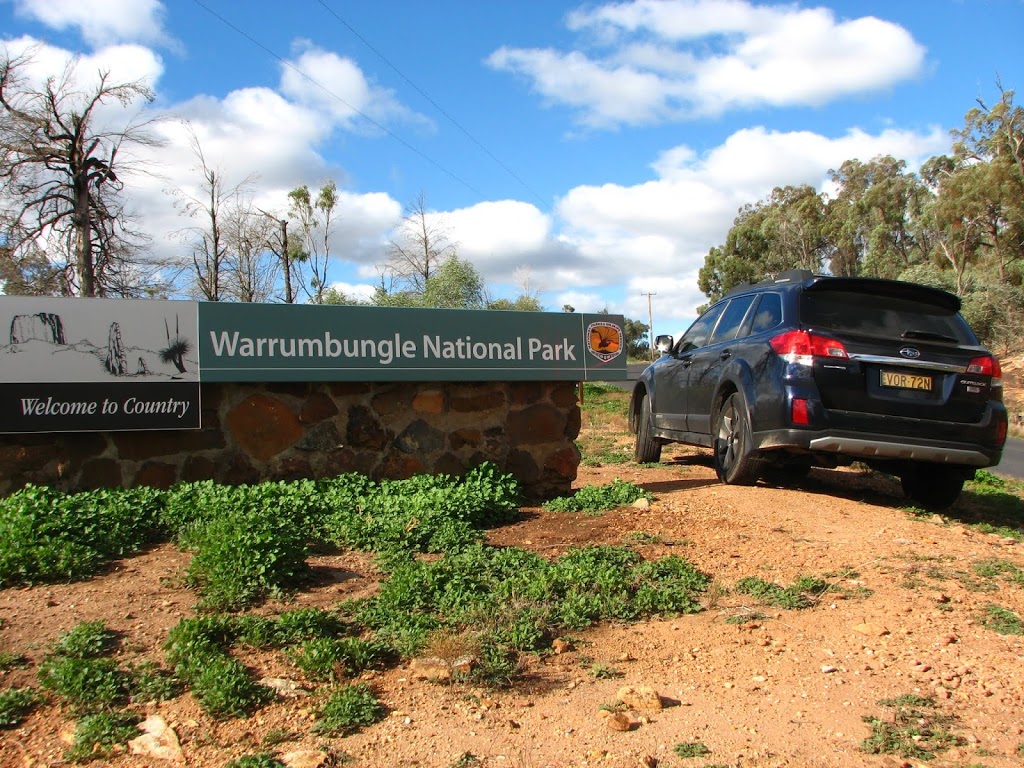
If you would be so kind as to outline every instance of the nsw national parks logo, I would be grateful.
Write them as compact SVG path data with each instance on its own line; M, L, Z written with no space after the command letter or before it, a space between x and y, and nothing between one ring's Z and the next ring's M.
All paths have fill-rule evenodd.
M590 352L604 362L608 362L619 355L623 347L623 331L619 326L608 322L595 322L590 324L587 330L587 342Z

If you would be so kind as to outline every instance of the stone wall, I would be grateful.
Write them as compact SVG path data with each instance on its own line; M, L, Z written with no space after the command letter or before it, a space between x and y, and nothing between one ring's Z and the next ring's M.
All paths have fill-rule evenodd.
M549 498L569 491L581 458L574 442L581 424L574 382L519 382L445 383L202 384L202 430L0 435L0 495L27 484L50 485L67 491L143 485L166 487L178 481L213 480L232 484L253 483L268 479L320 478L356 470L375 479L401 479L421 472L459 474L486 460L517 476L528 498Z

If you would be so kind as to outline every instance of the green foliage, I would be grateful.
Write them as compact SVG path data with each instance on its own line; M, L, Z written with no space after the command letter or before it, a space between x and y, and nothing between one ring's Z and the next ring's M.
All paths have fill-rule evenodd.
M1009 609L993 604L986 606L982 624L986 627L1000 634L1009 635L1024 635L1024 624L1019 615Z
M0 586L67 581L85 578L95 574L112 558L133 553L162 538L165 534L159 522L162 504L159 492L153 489L104 489L68 495L48 488L29 485L0 500Z
M711 750L700 741L693 741L676 744L673 751L676 756L682 759L688 759L700 757L704 757L711 754Z
M1024 569L1006 560L984 560L972 564L972 571L982 578L993 579L1001 577L1019 586L1024 586Z
M8 651L0 651L0 671L18 668L24 668L29 661L25 655Z
M527 550L476 546L430 562L411 559L395 563L376 596L347 606L357 621L373 629L407 655L418 652L428 634L440 627L476 629L484 645L491 644L496 651L536 651L546 646L559 628L583 628L603 619L634 620L653 615L675 615L700 611L698 596L711 581L682 558L672 557L645 563L635 551L624 547L595 546L575 549L552 563Z
M117 640L117 634L107 629L103 621L81 622L66 633L60 636L54 645L52 650L55 655L81 659L93 658L105 655L114 650Z
M321 681L337 681L345 677L352 677L376 665L390 654L390 648L380 643L351 637L337 638L322 637L308 640L289 652L289 658L310 680Z
M256 755L246 755L233 760L225 764L224 768L286 768L285 764L272 755L264 753Z
M49 657L42 662L37 673L41 687L55 694L79 712L92 713L113 709L126 701L129 693L129 677L112 658L77 658L56 655Z
M175 698L181 693L182 687L179 681L171 674L154 663L146 661L129 669L131 699L136 702L167 701Z
M910 694L891 699L879 700L878 705L891 709L892 713L883 718L864 716L863 721L871 725L871 736L861 743L861 749L870 754L892 754L907 758L930 760L939 753L966 742L948 729L954 722L952 716L937 711L935 702L930 698Z
M632 483L615 478L610 484L602 486L583 486L572 496L556 498L544 504L545 508L552 511L575 512L591 512L607 510L631 504L639 499L653 500L653 495Z
M386 708L378 701L369 686L359 683L336 690L319 709L313 731L318 734L330 737L346 736L383 719L387 713Z
M784 587L761 579L757 577L746 577L737 582L735 589L738 593L749 595L764 604L791 610L807 608L815 604L820 596L826 592L829 588L827 583L814 577L805 576L800 578L790 586Z
M191 671L187 679L193 694L207 713L214 718L221 719L247 716L274 697L272 690L253 681L248 671L242 663L236 659L225 655L208 657L200 669Z
M270 596L280 596L297 587L309 571L305 560L310 542L326 541L378 552L441 552L466 546L482 539L480 528L515 519L520 499L517 481L486 462L461 477L420 475L407 480L376 483L356 473L321 481L268 482L252 486L226 486L207 481L180 484L164 492L154 489L108 489L67 496L51 489L29 486L0 501L0 586L82 578L96 573L107 561L173 535L182 547L195 551L188 577L203 595L205 609L239 609Z
M28 688L13 689L7 688L0 690L0 729L16 726L31 712L39 701L38 693Z
M445 552L463 548L483 539L479 528L507 522L517 517L519 498L518 484L511 476L500 472L495 465L485 462L458 479L443 475L418 475L406 480L372 483L361 478L352 483L352 476L346 475L333 482L323 483L324 502L331 510L324 521L324 537L339 545L379 552Z
M65 753L65 759L78 763L85 763L93 760L111 757L115 753L115 748L138 736L139 732L136 726L140 718L132 713L118 713L104 712L83 717L76 726L73 744Z

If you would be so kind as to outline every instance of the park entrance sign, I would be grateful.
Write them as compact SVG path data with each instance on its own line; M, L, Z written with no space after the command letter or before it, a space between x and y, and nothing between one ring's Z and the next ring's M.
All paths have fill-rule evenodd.
M200 382L225 382L621 380L627 379L623 317L614 315L473 310L454 310L29 297L0 297L0 327L10 332L0 340L0 433L140 430L200 428Z

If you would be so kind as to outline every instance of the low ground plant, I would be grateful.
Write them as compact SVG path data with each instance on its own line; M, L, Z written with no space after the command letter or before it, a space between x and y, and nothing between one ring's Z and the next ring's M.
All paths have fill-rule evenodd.
M829 588L828 582L814 577L804 576L786 587L755 577L746 577L737 582L734 589L737 593L749 595L760 603L784 609L795 610L807 608L815 604Z
M224 768L287 768L286 764L271 754L263 753L255 755L246 755L235 759L225 764Z
M1000 634L1009 635L1024 635L1024 621L1012 610L993 604L986 606L982 621L982 625Z
M932 698L908 694L896 698L879 700L878 704L891 712L884 717L864 716L863 720L871 726L871 735L861 743L861 749L870 754L890 754L913 759L930 760L940 753L966 742L950 730L955 721L953 717L940 711Z
M361 683L347 686L334 691L323 705L319 708L313 729L315 733L329 737L340 737L350 735L383 719L387 714L387 710L378 700L369 686Z
M628 505L640 499L652 500L654 496L644 489L632 483L615 478L610 484L599 486L586 485L580 488L572 496L558 497L544 504L545 508L552 511L573 512L598 512Z
M0 729L16 726L32 711L39 701L39 696L35 691L29 688L8 688L0 690Z
M676 756L682 759L690 759L700 757L704 757L711 754L711 750L701 741L693 741L676 744L673 751Z
M121 713L102 712L83 717L76 725L72 744L65 754L65 759L78 763L86 763L94 760L105 759L112 756L118 748L139 735L137 725L141 718L133 713Z
M110 559L133 553L167 536L159 520L162 506L161 492L148 488L126 489L103 489L69 495L46 487L29 485L0 500L0 587L78 580L97 574Z

